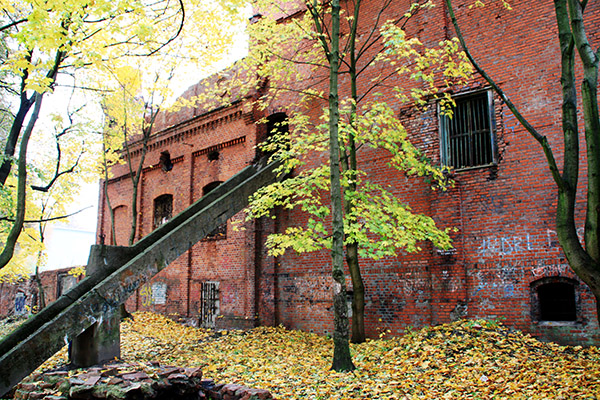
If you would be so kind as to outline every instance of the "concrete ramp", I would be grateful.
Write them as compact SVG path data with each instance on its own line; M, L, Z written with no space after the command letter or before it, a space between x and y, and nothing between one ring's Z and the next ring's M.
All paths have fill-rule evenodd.
M263 168L256 166L247 167L131 247L124 248L110 257L103 255L103 246L93 246L90 255L90 263L100 260L103 267L83 280L55 302L28 320L0 343L0 397L4 396L12 387L33 371L70 341L95 323L110 318L121 304L142 285L219 226L247 206L249 196L261 187L276 181L276 164L271 164Z

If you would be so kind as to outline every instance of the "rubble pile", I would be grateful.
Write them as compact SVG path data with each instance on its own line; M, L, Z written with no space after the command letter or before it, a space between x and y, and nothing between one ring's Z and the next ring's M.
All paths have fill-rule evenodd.
M75 399L94 400L98 399L117 400L143 400L147 399L164 400L178 399L187 400L265 400L273 398L267 390L253 389L234 384L216 384L211 380L203 380L201 368L184 368L161 365L157 363L137 363L133 364L113 363L105 366L73 371L58 371L33 374L18 385L14 390L13 399L24 400L68 400Z

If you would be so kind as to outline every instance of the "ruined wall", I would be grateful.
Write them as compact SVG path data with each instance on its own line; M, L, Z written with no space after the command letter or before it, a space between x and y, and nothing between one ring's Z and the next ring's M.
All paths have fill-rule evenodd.
M158 125L159 132L150 142L138 196L138 228L136 232L137 239L149 234L158 224L155 210L157 199L166 196L170 199L170 215L176 215L217 185L225 181L256 159L256 129L253 115L244 111L241 103L234 106L187 120L188 113L182 112L161 118L170 123L178 122L173 127ZM208 238L197 244L137 291L126 303L128 310L149 310L187 319L197 323L202 313L201 301L203 289L214 283L219 304L212 304L218 309L209 311L215 316L207 316L213 326L217 321L223 324L239 320L250 325L254 324L254 258L252 230L235 230L232 222L241 219L239 214ZM109 181L108 194L112 208L118 210L131 210L132 184L123 165L113 168L114 178ZM130 233L130 213L116 213L116 236L121 239ZM110 223L107 213L108 206L105 200L101 202L103 212L99 221L99 231L110 238ZM165 168L165 151L169 156L171 165Z
M26 316L39 308L39 288L32 275L14 284L4 282L0 283L0 318ZM45 271L40 273L40 278L45 298L46 304L49 304L76 284L81 278L67 274L72 268L57 269L59 270Z
M389 170L385 153L362 148L359 163L375 182L389 186L416 211L432 216L441 226L458 228L452 235L454 250L441 251L424 242L421 252L376 260L360 260L366 291L366 326L368 335L376 336L385 329L400 335L406 327L442 323L461 318L498 318L508 325L547 339L567 343L600 343L600 336L594 301L588 288L571 272L558 245L554 224L557 194L540 148L496 96L492 96L492 114L496 161L493 165L454 171L454 186L446 191L431 191L427 182ZM216 319L209 318L209 325L225 327L278 324L323 334L332 331L330 256L326 251L300 255L289 252L280 258L269 257L263 244L267 235L306 220L305 214L278 210L278 219L241 223L247 230L235 232L231 223L242 219L240 213L228 222L226 235L203 240L137 292L127 303L130 310L152 310L202 323L207 311L203 311L203 298L214 292ZM465 1L457 3L457 14L476 58L502 86L529 119L549 140L553 147L561 149L560 120L559 53L552 4L521 1L512 2L512 12L495 3L483 8L468 8ZM208 113L201 109L162 116L163 130L151 143L140 192L137 239L153 230L153 200L167 193L173 196L173 214L180 211L200 196L209 183L225 180L256 157L255 144L265 133L252 122L259 118L238 105ZM435 101L420 110L410 107L397 108L415 144L436 164L441 164L440 119ZM576 317L572 322L553 322L540 319L538 285L553 282L568 282L575 289ZM452 28L442 4L420 15L407 25L408 33L416 35L427 44L451 36ZM124 167L116 167L108 189L113 209L120 206L116 235L120 243L130 222L124 222L131 196ZM455 88L454 95L484 91L490 88L476 76L466 87ZM363 2L363 20L373 20L377 12L377 0ZM102 204L98 230L109 238L106 202ZM589 3L586 13L593 16L590 27L599 25L600 5ZM173 169L164 172L159 161L161 152L169 150ZM287 102L273 103L265 113L292 112ZM398 2L385 17L391 18L404 11L405 2ZM314 154L315 165L326 159L325 154ZM583 206L579 203L577 214L582 227ZM590 37L597 39L600 31L593 30ZM581 188L582 194L586 176L583 170ZM382 90L384 97L392 98L392 93ZM191 87L188 97L200 89Z
M540 148L498 98L493 96L493 114L497 161L495 165L454 172L455 186L445 192L430 192L425 182L404 177L385 168L386 159L377 152L365 150L360 156L359 163L377 183L391 184L399 197L403 198L413 209L431 216L442 226L458 228L453 235L454 249L448 252L439 251L426 244L421 252L375 261L364 259L360 262L366 289L366 328L371 337L388 328L395 334L401 334L405 327L444 323L457 318L496 318L508 325L531 333L541 338L566 343L599 344L600 338L594 300L589 289L571 271L559 247L555 231L556 190ZM511 3L513 12L495 4L469 10L461 1L457 7L457 14L474 55L507 92L529 120L548 137L561 164L559 52L553 5L519 1ZM275 298L276 321L290 327L324 333L332 331L330 257L326 251L307 255L288 254L278 259L278 283ZM574 321L558 322L541 320L536 289L538 284L555 281L572 283L575 291L577 316ZM431 103L423 110L399 110L414 141L434 163L440 163L440 130L437 104ZM423 14L407 25L409 33L417 34L423 42L435 43L453 30L442 5ZM475 78L466 88L456 88L455 94L488 89L483 80ZM585 13L591 17L589 28L600 18L600 8L594 4ZM282 220L282 227L307 217L293 211ZM366 2L364 6L366 20L375 15L375 2ZM583 227L583 204L578 204L577 217ZM584 193L585 174L583 170L580 195ZM596 30L590 35L597 39L600 33Z

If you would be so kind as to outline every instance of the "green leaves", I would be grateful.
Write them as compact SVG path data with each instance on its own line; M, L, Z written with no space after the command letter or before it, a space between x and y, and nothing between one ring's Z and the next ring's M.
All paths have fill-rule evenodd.
M292 225L284 231L270 236L267 245L272 255L282 255L288 248L300 253L331 248L330 211L328 203L329 177L328 159L325 155L327 150L327 112L322 115L323 124L312 126L307 118L292 117L289 122L294 132L276 136L262 148L266 151L275 152L273 157L283 160L282 173L295 173L285 180L261 189L252 197L247 212L248 219L271 215L271 211L278 208L301 211L306 214L296 214ZM345 200L353 205L344 217L345 243L358 243L360 256L374 259L396 255L401 251L415 252L420 250L424 241L431 241L436 247L446 249L451 247L448 229L439 229L431 218L414 212L399 195L399 191L370 182L368 172L361 170L346 169L341 176ZM407 131L389 104L382 101L369 102L362 106L353 118L353 103L348 100L341 106L340 145L343 154L349 154L351 137L359 151L358 158L368 149L377 150L386 161L389 173L429 182L442 191L448 183L443 170L430 164L418 149L409 140Z

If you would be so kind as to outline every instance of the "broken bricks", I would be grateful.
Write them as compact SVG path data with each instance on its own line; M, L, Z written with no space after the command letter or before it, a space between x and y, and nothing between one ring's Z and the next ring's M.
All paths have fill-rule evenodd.
M202 372L200 368L182 368L171 366L162 366L156 362L144 364L112 364L101 368L95 367L78 373L59 371L33 375L18 385L14 393L14 399L25 400L70 400L74 399L93 400L105 399L110 400L181 399L194 400L198 399L229 400L241 400L256 399L265 400L273 398L268 391L260 389L252 389L239 385L216 385L212 380L202 380Z

